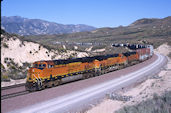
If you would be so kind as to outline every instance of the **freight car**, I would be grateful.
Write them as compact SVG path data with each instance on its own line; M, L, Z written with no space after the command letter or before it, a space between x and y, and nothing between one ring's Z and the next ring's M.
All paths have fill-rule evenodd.
M26 86L26 90L32 91L46 89L44 88L56 86L61 84L64 83L81 79L86 79L92 77L98 76L115 70L121 69L128 66L128 65L132 65L138 63L139 61L143 61L152 56L153 52L153 48L150 44L149 46L143 47L131 47L135 49L134 50L133 52L129 52L116 54L100 55L101 56L87 57L80 58L61 60L56 60L40 61L34 62L32 67L28 70L26 83L25 88Z

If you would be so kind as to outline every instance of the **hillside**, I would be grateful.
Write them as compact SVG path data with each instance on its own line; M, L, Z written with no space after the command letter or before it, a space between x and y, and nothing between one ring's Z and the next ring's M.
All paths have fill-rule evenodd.
M69 50L63 48L63 51L60 51L56 49L51 49L47 48L44 46L37 43L23 40L23 37L19 36L20 35L9 34L2 30L1 39L1 77L2 79L0 80L9 80L10 78L14 79L25 78L26 76L26 72L30 65L35 61L44 60L59 59L63 59L71 57L79 57L90 56L85 52L80 52L72 50L73 51Z
M140 43L145 41L146 42L152 44L150 43L155 43L156 46L159 46L160 44L165 42L171 40L171 16L161 19L148 19L146 18L138 20L134 22L128 26L122 26L114 28L101 28L88 32L82 32L66 34L56 35L47 35L31 36L25 37L26 39L38 42L46 45L50 45L52 46L56 44L55 42L61 43L65 42L70 43L74 42L81 43L101 43L105 44L114 43L124 42L122 43L128 42L135 43L139 42Z
M1 27L6 31L10 33L13 33L21 35L32 35L49 34L59 34L70 33L86 31L90 31L96 29L95 27L90 26L82 24L74 25L70 24L68 25L60 24L53 22L49 22L44 20L36 19L32 19L24 18L19 16L15 16L7 17L3 16L2 18L1 16Z

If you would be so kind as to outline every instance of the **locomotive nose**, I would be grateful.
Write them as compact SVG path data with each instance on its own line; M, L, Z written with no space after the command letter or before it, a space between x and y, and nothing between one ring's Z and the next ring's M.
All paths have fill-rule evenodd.
M30 68L27 73L27 81L31 81L32 79L32 69Z
M30 68L28 71L27 75L27 79L28 81L32 81L33 79L33 75L37 74L36 73L36 69L34 68Z

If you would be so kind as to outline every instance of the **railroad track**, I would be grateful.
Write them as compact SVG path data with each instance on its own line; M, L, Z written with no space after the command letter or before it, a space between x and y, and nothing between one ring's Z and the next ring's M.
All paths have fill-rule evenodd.
M3 87L1 87L1 90L5 90L14 88L24 86L26 84L24 83L20 84L17 84L9 86Z
M3 87L1 89L2 93L1 91L1 100L2 100L15 97L27 94L30 92L28 91L26 91L24 87L25 85L25 83L21 83L23 84L17 84L9 86Z
M27 94L30 92L25 90L23 91L21 91L9 94L3 95L1 96L1 100L2 100L15 97Z

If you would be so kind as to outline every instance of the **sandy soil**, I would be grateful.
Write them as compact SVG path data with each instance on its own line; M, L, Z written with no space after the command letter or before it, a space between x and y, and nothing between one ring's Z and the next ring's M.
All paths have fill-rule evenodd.
M170 51L171 53L171 46L167 45L168 44L164 44L160 46L155 50L154 51L155 53L159 53L165 55L166 57L169 53Z
M96 50L92 51L94 52L104 52L106 50L104 49L98 49Z
M10 82L1 82L1 87L11 86L12 85L19 84L26 83L26 77L25 79L21 79L17 80L10 79Z
M133 105L139 103L144 100L149 99L147 98L152 98L153 94L156 93L159 95L168 90L169 92L171 89L171 59L169 59L168 63L166 68L159 73L157 79L155 78L150 78L135 87L128 90L122 90L118 92L117 93L121 95L128 96L132 96L131 100L126 102L121 101L113 100L106 98L100 103L94 107L93 107L89 110L85 112L88 113L113 113L124 106L129 105ZM166 44L162 44L164 45L158 46L160 47L155 50L155 53L159 53L164 55L168 55L171 51L171 47Z
M21 67L24 62L32 63L36 61L45 60L52 60L52 57L54 57L54 59L68 58L70 55L75 54L77 58L78 57L84 57L89 55L85 52L71 51L67 50L67 52L63 53L61 53L56 50L49 50L40 45L41 44L31 42L23 41L23 42L19 39L17 37L7 38L6 36L2 35L1 34L1 38L5 38L2 41L2 43L4 43L9 46L5 48L5 47L1 45L1 62L5 68L6 69L7 69L7 65L4 60L6 59L4 58L10 58ZM64 49L66 48L65 46Z

